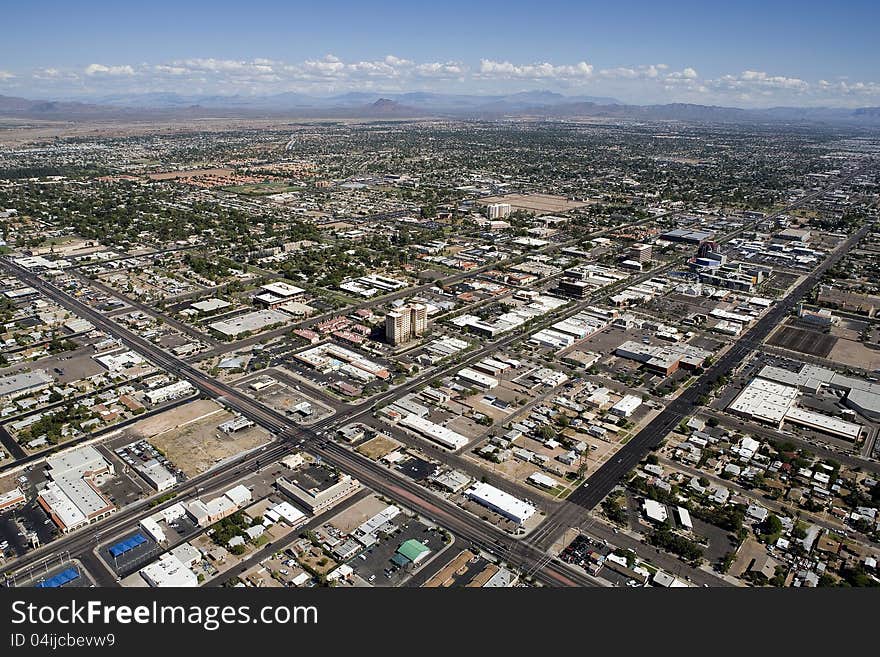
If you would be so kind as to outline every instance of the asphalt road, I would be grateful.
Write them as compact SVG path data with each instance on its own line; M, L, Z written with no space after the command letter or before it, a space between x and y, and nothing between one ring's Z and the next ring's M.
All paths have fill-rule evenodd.
M650 422L608 461L597 469L586 482L568 497L565 504L551 515L528 539L541 549L549 548L568 527L578 525L586 512L596 507L622 479L632 469L678 424L700 406L698 399L709 394L716 381L746 359L749 355L815 285L826 271L842 258L870 229L867 224L847 239L809 276L767 312L757 323L737 340L734 345L663 411Z
M320 438L318 433L333 424L333 417L306 429L296 426L282 414L263 406L238 390L216 380L115 323L38 276L3 258L2 266L28 284L145 355L156 364L192 383L207 396L220 399L229 407L281 437L282 442L229 464L226 468L190 480L177 489L179 502L183 493L195 494L203 483L214 487L237 480L251 468L289 453L301 445L375 490L407 505L481 549L493 553L549 586L596 586L600 581L572 568L544 552L544 545L549 545L588 509L592 509L643 456L684 417L691 413L696 401L724 372L755 348L780 318L809 290L824 270L832 264L833 257L755 325L721 359L601 468L540 526L527 541L518 540L432 494L420 486L339 445ZM137 524L138 519L146 514L143 503L126 507L91 531L73 533L12 563L15 568L39 562L53 553L67 551L76 556L89 553L103 535L112 535ZM388 393L383 398L351 407L343 419L347 423L369 412L376 403L403 395L421 385L423 378L439 376L445 372L430 372ZM466 362L472 362L521 338L523 331L516 331L471 353ZM618 283L596 294L604 296L657 275L671 265ZM530 332L578 312L595 298L580 302L566 313L552 314L529 328ZM817 197L855 174L851 174L825 189L803 198L780 213ZM446 369L450 371L464 365L459 362ZM842 247L835 254L839 260L845 251ZM849 249L856 239L852 238L846 244Z
M286 441L286 448L279 452L277 448L265 458L277 458L301 444L331 464L354 476L373 489L400 501L478 547L489 551L528 571L533 571L536 579L551 586L595 586L599 581L575 570L557 560L547 560L543 553L492 527L458 507L434 496L422 487L381 467L368 459L326 440L320 439L316 433L341 421L330 418L307 429L298 427L284 415L257 402L238 390L216 380L164 351L125 328L115 323L40 277L4 259L1 265L60 304L92 322L95 326L118 338L129 347L137 350L153 362L180 378L188 380L206 395L220 399L231 409L254 421ZM52 543L55 550L66 550L77 556L92 547L90 539L97 536L94 531L87 534L79 532ZM116 532L136 523L143 510L126 508L108 520ZM213 487L219 480L232 481L244 474L241 465L218 472L208 479ZM340 420L347 423L372 410L372 402L364 402ZM39 558L41 551L35 551L11 565L15 567ZM402 395L418 382L394 392ZM102 535L108 527L103 522L100 526ZM193 490L191 479L185 489Z

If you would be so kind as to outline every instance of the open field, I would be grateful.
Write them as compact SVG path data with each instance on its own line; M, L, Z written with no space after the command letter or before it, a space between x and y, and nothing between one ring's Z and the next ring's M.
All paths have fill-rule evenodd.
M480 198L478 202L481 206L496 203L505 203L510 204L513 210L520 209L540 213L564 212L586 206L588 202L573 201L564 197L545 194L508 194L508 195Z
M264 430L254 427L228 435L218 430L218 425L232 418L232 414L224 410L213 401L199 400L135 424L131 431L140 439L146 439L158 449L188 476L192 477L209 469L221 461L267 442L268 436Z
M225 192L237 194L258 196L263 195L270 195L284 192L295 191L302 191L304 188L300 186L292 185L286 181L269 182L240 185L235 185L222 188Z
M154 180L170 180L195 178L205 176L228 176L234 172L229 168L213 168L211 169L198 169L152 173L147 175L147 178Z
M382 435L380 435L373 438L359 446L356 451L373 460L378 460L401 446L401 443Z
M859 342L851 340L838 339L828 358L839 363L871 371L880 369L880 350L872 349Z

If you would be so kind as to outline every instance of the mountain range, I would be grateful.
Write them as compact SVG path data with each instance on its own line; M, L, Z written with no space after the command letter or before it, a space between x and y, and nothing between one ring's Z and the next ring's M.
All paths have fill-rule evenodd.
M0 117L73 121L104 120L150 120L216 117L225 118L297 117L302 118L380 118L395 119L433 117L494 119L523 117L559 119L584 118L602 118L644 121L672 121L726 123L810 123L843 124L880 127L880 106L853 109L816 107L778 107L766 109L753 109L681 103L642 105L625 104L611 97L567 96L552 91L531 91L503 95L472 95L423 92L395 93L352 92L328 97L321 97L292 92L259 96L182 95L174 93L123 94L66 100L36 100L0 95Z

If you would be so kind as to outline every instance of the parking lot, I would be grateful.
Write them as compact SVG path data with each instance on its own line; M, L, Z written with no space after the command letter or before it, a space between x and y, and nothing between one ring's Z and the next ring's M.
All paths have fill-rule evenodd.
M101 545L99 553L104 562L114 570L119 577L125 577L145 566L156 558L164 550L145 532L137 530L115 538L111 541ZM139 545L118 555L113 555L110 550L121 543L132 539L140 534L145 540Z
M410 565L402 567L390 561L401 544L410 539L415 539L430 549L431 553L419 563L425 563L446 547L441 534L433 528L413 519L409 519L388 537L380 537L378 542L348 562L357 575L374 586L390 587L402 585L419 566L414 567Z
M15 580L15 587L66 588L82 588L93 587L95 583L88 571L76 560L60 560L58 564L42 570L35 570L19 576Z
M45 512L34 500L22 507L0 514L0 553L4 559L11 559L23 555L32 548L29 537L32 532L36 535L38 545L45 545L58 536L58 531L55 525Z

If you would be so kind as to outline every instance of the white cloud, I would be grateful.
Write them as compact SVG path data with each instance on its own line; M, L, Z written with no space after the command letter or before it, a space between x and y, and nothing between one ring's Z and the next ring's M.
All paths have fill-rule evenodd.
M837 78L813 81L754 69L703 78L694 65L674 69L665 63L637 64L599 68L584 60L573 62L544 62L520 63L483 57L476 66L457 61L417 61L393 52L373 59L347 60L332 54L290 63L268 58L234 59L200 57L151 63L110 65L95 63L81 69L59 67L16 71L0 71L0 83L19 92L24 80L40 95L156 91L174 91L179 93L258 94L292 91L317 94L361 90L390 91L430 90L457 93L491 93L546 88L572 93L596 93L635 103L686 102L735 105L808 104L866 105L880 103L880 83Z
M603 69L598 72L599 77L606 79L658 79L664 76L664 72L669 68L667 64L652 64L632 67L619 67Z
M802 92L807 91L810 87L809 83L799 78L780 76L774 76L762 71L747 70L737 75L726 75L713 82L715 86L732 90L743 90L747 92L752 91L784 90Z
M479 76L485 78L518 79L553 80L587 79L593 75L593 66L584 61L571 65L555 65L548 63L541 63L521 65L515 65L508 61L500 62L483 58L480 63Z
M86 75L90 76L99 75L122 76L133 76L135 72L133 67L129 65L108 66L101 64L90 64L84 71Z

